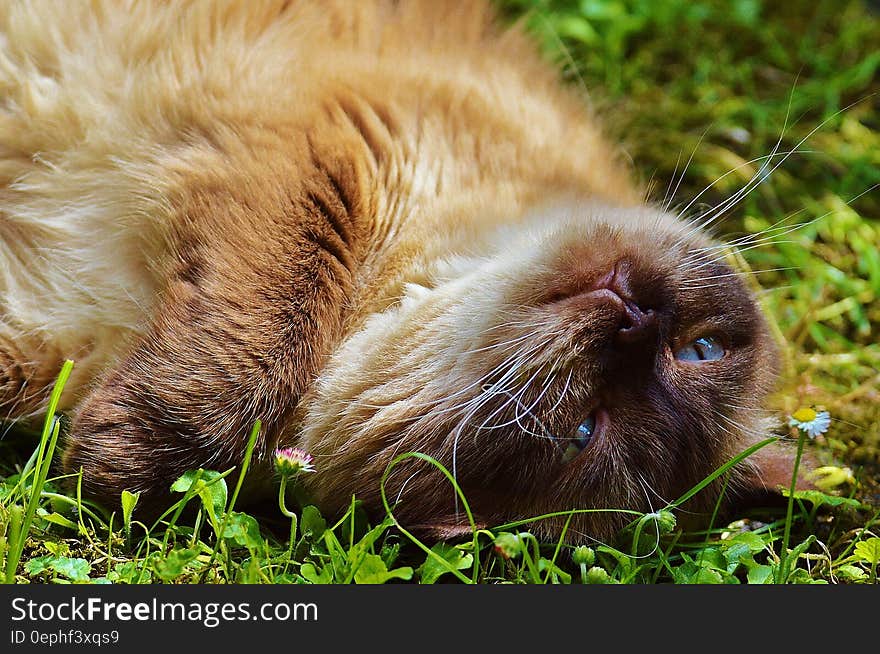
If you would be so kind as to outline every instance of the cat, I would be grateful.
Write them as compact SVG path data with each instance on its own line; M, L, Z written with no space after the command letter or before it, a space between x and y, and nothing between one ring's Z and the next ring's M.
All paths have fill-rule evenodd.
M778 351L754 295L696 222L656 207L578 94L566 86L520 26L503 27L485 2L190 2L0 3L0 408L9 419L39 418L64 358L76 361L59 406L74 416L62 455L66 471L80 472L85 495L115 507L122 489L141 492L140 512L170 505L169 486L183 471L200 467L224 470L241 464L251 426L263 421L248 477L254 497L271 484L274 449L299 446L314 457L316 472L299 477L307 496L326 513L339 513L357 496L372 513L382 512L382 488L400 521L447 538L469 527L462 502L437 466L405 453L424 452L449 470L481 525L576 509L650 510L678 497L746 447L769 435L773 419L761 406L777 377ZM737 467L728 493L774 485L768 469L792 475L787 452L767 448ZM567 538L608 537L632 518L625 512L582 512L571 521ZM564 519L535 522L535 534L558 535ZM693 510L713 506L714 485L695 499Z

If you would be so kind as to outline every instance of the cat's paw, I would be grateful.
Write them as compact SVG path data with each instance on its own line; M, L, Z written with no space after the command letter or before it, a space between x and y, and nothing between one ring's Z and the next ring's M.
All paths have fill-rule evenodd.
M170 492L170 484L192 464L188 456L175 450L174 440L156 433L154 420L143 410L125 401L126 397L98 395L86 402L76 416L65 442L63 464L66 471L75 474L81 471L83 495L97 501L108 509L119 508L122 490L140 493L138 512L143 517L155 514L172 505L176 499Z
M782 505L788 501L782 491L790 488L795 470L796 456L796 447L792 442L781 441L762 448L746 460L734 485L735 506L739 508L754 506L769 506ZM810 449L805 449L802 453L797 469L796 490L813 490L817 489L811 472L822 465L818 453Z

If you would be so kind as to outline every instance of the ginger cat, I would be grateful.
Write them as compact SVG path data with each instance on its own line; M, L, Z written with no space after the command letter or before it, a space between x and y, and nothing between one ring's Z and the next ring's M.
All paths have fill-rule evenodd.
M142 492L140 511L169 505L168 485L186 469L238 466L254 420L264 423L248 478L255 487L272 479L272 452L278 446L299 446L314 454L317 471L302 480L322 511L342 510L354 494L380 512L379 480L396 455L417 450L436 458L455 475L479 519L490 523L569 509L612 508L647 510L686 491L769 429L760 403L774 384L777 351L752 293L691 222L652 205L592 115L519 29L500 26L487 2L365 0L354 2L242 1L217 2L0 2L0 408L9 419L38 417L64 358L77 362L61 403L75 418L63 454L67 471L82 470L84 491L112 507L123 489ZM426 462L407 458L388 477L387 491L400 520L452 535L465 518L449 484ZM597 513L573 519L568 538L607 536L629 519L625 514ZM763 473L754 465L741 466L732 487L750 487ZM562 520L537 524L540 533L554 534Z

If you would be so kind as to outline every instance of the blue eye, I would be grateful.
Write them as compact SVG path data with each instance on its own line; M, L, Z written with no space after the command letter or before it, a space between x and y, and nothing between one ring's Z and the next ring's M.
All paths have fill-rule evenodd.
M596 430L596 413L592 412L585 420L578 425L574 435L568 443L563 454L563 461L566 462L570 461L586 448L590 442Z
M579 442L584 446L589 442L595 430L596 424L595 414L591 413L578 427L576 437Z
M719 339L711 336L705 336L697 339L691 343L675 351L674 355L677 360L693 362L720 360L725 354L725 350Z

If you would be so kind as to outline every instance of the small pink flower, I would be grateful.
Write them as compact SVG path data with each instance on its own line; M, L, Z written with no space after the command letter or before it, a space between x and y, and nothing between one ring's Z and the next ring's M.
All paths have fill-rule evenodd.
M296 448L279 448L274 451L276 471L284 477L295 475L301 472L314 472L313 457L302 449Z

